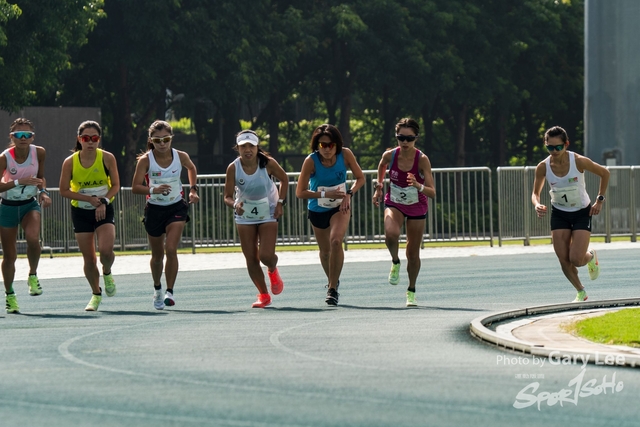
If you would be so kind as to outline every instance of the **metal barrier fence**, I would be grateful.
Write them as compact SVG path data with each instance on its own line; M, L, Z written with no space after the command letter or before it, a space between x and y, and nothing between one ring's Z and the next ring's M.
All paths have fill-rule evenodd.
M436 200L430 202L424 241L486 240L493 244L493 225L491 179L491 170L486 168L433 169L437 195ZM194 247L239 245L233 218L233 212L223 204L223 197L225 174L198 175L198 184L200 188L200 202L195 207L195 237ZM384 243L384 226L383 207L377 208L372 204L373 190L373 181L377 176L377 171L364 171L365 184L354 196L352 204L352 217L345 241L346 246L353 243ZM289 173L288 204L279 223L279 244L294 245L316 243L306 212L307 201L295 198L299 173ZM347 177L348 185L353 182L353 176L349 173ZM406 240L406 236L402 235L400 240Z
M535 166L526 167L497 167L498 197L498 220L499 228L498 235L499 245L508 240L523 240L525 245L530 244L531 239L542 238L550 238L549 217L538 219L531 201L531 196L535 174ZM631 241L636 241L639 217L640 185L636 181L638 166L612 166L606 168L611 172L604 208L600 215L592 217L592 236L603 236L607 243L615 236L630 237ZM587 190L593 201L598 192L599 177L586 172L585 179ZM550 199L546 183L541 195L541 203L550 206Z
M531 204L531 195L536 167L497 167L497 207L494 207L492 184L493 178L490 168L453 168L433 169L437 196L430 203L423 242L456 241L488 241L493 247L494 233L494 208L497 212L498 243L511 240L522 240L526 246L534 239L550 237L549 218L538 219ZM194 253L200 248L240 245L231 211L223 202L225 174L199 175L200 203L191 207L191 221L185 228L181 246L191 248ZM640 209L640 183L636 183L638 166L607 167L611 173L607 197L602 213L592 219L592 235L604 237L607 242L618 236L628 237L635 242L637 238ZM384 243L383 207L376 208L371 202L376 171L364 171L366 183L354 196L352 207L352 218L344 244L365 243ZM116 250L147 249L148 243L142 220L146 198L140 195L133 195L130 188L124 186L116 196L114 206L116 214ZM69 200L62 198L56 188L50 190L53 206L42 210L42 226L41 235L43 250L53 253L79 251L71 225ZM291 245L314 244L315 240L306 212L306 201L294 197L299 173L289 173L288 204L280 221L278 244ZM588 192L593 198L598 190L598 177L588 173L585 177ZM549 205L549 197L546 184L541 195L542 203ZM24 253L24 242L19 242L18 251ZM353 175L348 175L349 182L353 182ZM401 241L406 241L406 235L401 235Z
M469 168L433 169L437 195L435 200L429 200L430 204L423 241L487 241L493 246L493 206L491 169L482 167ZM182 247L191 247L194 254L199 248L211 247L238 246L239 242L232 212L223 202L225 174L198 175L200 203L191 206L191 220L185 229L182 241ZM364 171L366 183L354 196L352 207L352 217L345 241L345 248L354 243L384 243L384 208L372 205L373 181L377 175L377 171ZM132 194L130 187L123 187L115 197L114 206L116 214L116 239L115 246L117 250L144 249L148 248L147 237L142 221L146 197ZM71 252L79 250L70 219L71 211L69 200L61 197L57 188L49 189L52 200L52 207L42 210L42 246L52 252ZM289 173L288 203L280 220L278 244L291 245L315 244L315 238L307 216L307 201L295 198L295 192L299 173ZM348 181L353 183L353 176L349 173ZM406 235L401 235L401 241L406 241Z

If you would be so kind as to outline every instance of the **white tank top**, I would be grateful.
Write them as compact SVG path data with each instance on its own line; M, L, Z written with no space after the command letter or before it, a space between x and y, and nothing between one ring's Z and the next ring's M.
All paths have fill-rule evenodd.
M557 177L551 169L550 162L550 156L545 160L546 168L546 178L550 185L550 189L551 202L554 207L563 211L570 212L574 212L582 209L588 206L591 202L585 186L584 174L577 169L575 161L575 153L568 151L570 164L568 174L562 177Z
M274 181L270 178L266 168L257 168L256 172L251 175L246 174L243 169L240 158L239 157L234 160L235 170L235 202L242 202L244 212L243 216L234 215L237 224L253 224L265 222L272 222L276 221L273 216L278 200L278 191Z
M156 187L163 184L167 184L171 186L171 191L167 194L151 194L147 196L148 203L155 205L166 206L174 204L183 198L182 183L180 178L182 167L178 152L172 148L172 163L166 168L160 167L156 161L152 150L148 151L149 164L149 168L145 177L148 186Z
M15 147L11 147L0 153L5 156L7 165L2 177L2 182L4 183L13 181L17 179L28 177L37 177L39 166L36 145L29 145L29 153L24 163L18 164L13 155L15 152ZM1 199L16 201L23 201L28 200L36 196L38 191L37 186L31 185L20 185L0 194Z

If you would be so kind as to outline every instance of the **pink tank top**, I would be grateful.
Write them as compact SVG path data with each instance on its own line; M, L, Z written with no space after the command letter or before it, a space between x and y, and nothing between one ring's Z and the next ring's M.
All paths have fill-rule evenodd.
M422 154L420 150L416 150L414 161L411 169L405 172L399 169L398 164L398 158L400 147L397 147L392 154L392 161L389 170L390 180L393 185L404 188L408 188L407 179L408 173L412 173L416 178L419 183L424 184L424 176L420 174L419 165L419 160ZM425 215L428 209L428 199L426 195L418 192L418 202L411 204L394 203L391 199L391 188L389 188L384 199L385 206L396 208L406 216L411 217Z
M2 183L10 182L20 178L31 177L36 177L39 169L39 164L37 156L37 150L35 145L30 145L28 156L24 163L18 164L15 159L15 147L10 147L2 152L6 159L7 166L2 176ZM27 200L35 196L38 190L36 186L29 185L25 187L21 185L10 189L0 195L3 199L15 201Z

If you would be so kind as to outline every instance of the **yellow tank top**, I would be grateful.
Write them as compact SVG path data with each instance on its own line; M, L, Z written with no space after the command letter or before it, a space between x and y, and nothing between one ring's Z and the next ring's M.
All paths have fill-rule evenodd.
M104 198L111 187L111 182L110 178L107 174L103 161L103 149L96 149L96 158L93 164L89 168L84 168L81 163L79 157L80 151L75 152L72 157L73 161L72 176L70 183L70 187L71 191ZM76 200L71 201L72 206L87 209L96 209L89 203ZM114 198L110 199L112 203Z

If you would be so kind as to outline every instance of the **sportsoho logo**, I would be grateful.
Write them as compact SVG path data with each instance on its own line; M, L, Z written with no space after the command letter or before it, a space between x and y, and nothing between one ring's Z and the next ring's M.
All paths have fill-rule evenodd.
M568 382L566 387L559 390L541 391L541 383L537 381L529 383L518 392L512 407L522 409L536 405L539 412L544 404L550 407L557 405L573 404L577 406L580 399L601 395L620 393L624 388L624 381L616 381L616 373L614 372L609 380L608 375L604 375L601 380L596 378L586 379L586 367L589 362L599 365L616 365L620 366L625 364L624 356L614 357L610 355L602 356L598 354L592 355L584 355L562 356L558 353L552 352L547 359L534 357L532 362L527 358L498 356L497 363L505 365L529 365L541 367L547 362L551 365L557 366L562 365L581 365L580 372ZM527 378L536 378L536 375L528 375ZM544 378L544 375L538 375L537 378Z

